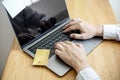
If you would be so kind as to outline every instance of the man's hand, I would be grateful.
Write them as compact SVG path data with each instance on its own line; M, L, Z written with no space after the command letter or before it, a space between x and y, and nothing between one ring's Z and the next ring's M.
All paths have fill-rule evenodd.
M84 47L80 44L75 44L69 41L64 41L66 42L59 42L55 44L55 52L62 60L75 69L78 74L79 72L79 71L87 67L89 67L88 61L87 60L86 53Z
M74 33L70 34L70 37L76 39L87 39L91 38L95 36L102 36L102 26L97 27L86 22L79 19L74 19L63 28L65 33L73 30L79 30L80 32L80 34Z

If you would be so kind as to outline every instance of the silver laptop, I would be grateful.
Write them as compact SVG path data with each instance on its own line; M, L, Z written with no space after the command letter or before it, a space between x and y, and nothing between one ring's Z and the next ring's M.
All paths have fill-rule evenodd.
M62 76L69 71L71 67L64 63L59 57L55 55L54 50L54 45L56 42L69 40L74 42L81 43L83 44L87 51L87 53L88 53L96 47L102 40L103 39L98 38L94 38L89 40L81 41L74 40L69 38L69 34L71 33L73 32L71 32L64 34L62 29L65 25L71 21L69 17L66 5L65 0L41 0L35 3L30 6L25 7L23 10L13 18L6 9L10 20L21 47L23 50L25 52L32 57L34 57L36 49L50 49L51 51L49 58L49 61L47 67L52 71L57 74L57 75ZM75 32L79 32L77 31L72 31Z

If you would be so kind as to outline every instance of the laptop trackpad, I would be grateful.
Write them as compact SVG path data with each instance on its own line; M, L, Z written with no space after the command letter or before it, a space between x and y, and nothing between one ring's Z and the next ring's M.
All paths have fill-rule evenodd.
M69 71L71 67L66 64L60 59L59 58L59 57L55 55L53 56L49 59L48 66L47 67L52 71L57 74L57 75L62 76L67 72Z

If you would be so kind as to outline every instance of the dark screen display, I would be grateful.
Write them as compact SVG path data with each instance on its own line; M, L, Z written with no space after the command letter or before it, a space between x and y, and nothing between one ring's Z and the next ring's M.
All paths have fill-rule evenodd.
M21 46L22 46L34 39L39 35L40 35L47 31L56 25L56 24L69 17L68 15L67 8L65 2L65 0L41 0L35 3L30 6L26 6L18 15L13 18L11 18L10 14L9 16L9 12L8 14L14 30L18 39L19 42Z

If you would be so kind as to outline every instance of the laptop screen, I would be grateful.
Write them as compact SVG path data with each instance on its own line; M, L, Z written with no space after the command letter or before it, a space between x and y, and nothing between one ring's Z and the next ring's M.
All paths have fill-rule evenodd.
M50 29L54 27L55 27L55 25L60 23L62 21L69 17L67 9L65 2L65 0L39 0L38 2L34 3L30 6L27 6L22 10L13 18L9 13L8 11L8 13L10 20L12 24L12 25L17 37L20 44L22 46L26 44L34 39L39 35L39 36L41 35Z

